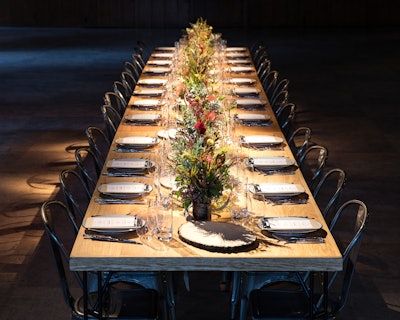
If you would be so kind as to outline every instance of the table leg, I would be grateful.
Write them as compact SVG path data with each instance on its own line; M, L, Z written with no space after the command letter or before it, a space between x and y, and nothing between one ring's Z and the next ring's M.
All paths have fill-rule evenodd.
M84 271L82 276L83 284L83 304L84 310L84 320L87 320L88 318L88 296L87 279L87 273L88 272Z
M310 319L313 319L314 317L314 272L310 272L309 278L310 284L310 306L309 304Z
M98 295L97 300L98 298L98 311L99 319L101 320L103 317L102 311L103 309L103 287L102 272L97 272L98 286Z

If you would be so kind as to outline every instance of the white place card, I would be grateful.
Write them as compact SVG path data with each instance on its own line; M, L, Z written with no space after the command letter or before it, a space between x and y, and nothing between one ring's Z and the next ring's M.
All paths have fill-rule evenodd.
M138 84L141 85L165 85L168 81L167 79L155 78L149 78L145 79L139 79Z
M145 99L141 100L137 100L133 102L134 107L135 106L152 107L156 106L161 105L161 100L155 99Z
M157 58L172 58L174 55L174 53L154 53L150 56L152 57Z
M260 92L261 91L257 88L249 87L241 87L239 88L234 88L233 91L234 93L239 95L244 94L259 94Z
M251 158L253 166L286 166L291 165L295 162L294 161L290 159L285 157L281 157L277 156L278 157L259 157Z
M122 183L114 183L102 184L100 187L100 192L103 193L114 193L119 194L134 193L132 194L138 193L142 193L146 191L146 185L141 183L124 183L120 182Z
M160 73L158 74L165 73L169 73L171 70L171 68L164 67L160 67L154 66L156 67L147 67L145 68L145 72L156 73Z
M309 219L269 219L268 221L269 225L271 228L283 230L284 229L290 230L301 229L309 229L313 227Z
M107 167L110 168L129 168L136 169L145 168L148 162L148 160L140 159L112 159L107 162Z
M150 145L156 143L157 139L153 137L147 137L133 136L135 137L130 137L120 138L116 140L116 143L119 144L139 145Z
M139 95L162 95L164 92L164 90L160 89L141 88L139 88L134 90L134 94Z
M237 105L248 106L258 105L260 106L265 104L267 102L260 99L249 99L241 98L243 99L238 98L240 99L236 99L236 103Z
M253 67L238 66L234 66L229 68L229 70L232 72L251 72L255 71Z
M165 65L169 65L173 62L170 60L152 60L148 61L148 64L151 65L157 65L161 66Z
M99 216L91 217L90 225L84 225L88 228L95 229L117 229L136 228L138 225L138 218L135 216L119 215L115 215L117 216Z

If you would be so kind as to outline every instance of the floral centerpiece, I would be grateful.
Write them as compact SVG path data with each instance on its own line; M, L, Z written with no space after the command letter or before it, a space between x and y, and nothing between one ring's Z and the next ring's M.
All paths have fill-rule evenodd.
M232 188L232 179L229 173L229 169L232 165L233 161L228 148L223 146L221 134L221 130L225 124L223 103L224 97L218 94L213 86L215 79L211 72L213 51L213 38L212 29L204 20L199 20L187 31L189 37L183 52L184 63L182 70L182 85L179 90L180 98L179 106L182 117L181 126L175 139L172 143L173 151L172 157L178 190L178 194L181 198L186 209L192 204L194 217L199 220L210 219L211 201L222 196L224 190Z

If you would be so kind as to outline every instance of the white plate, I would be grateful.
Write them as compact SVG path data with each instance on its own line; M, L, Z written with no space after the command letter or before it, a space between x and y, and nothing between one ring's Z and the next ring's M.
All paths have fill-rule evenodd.
M322 224L314 219L312 219L305 217L264 217L259 220L258 225L260 229L276 233L283 234L297 234L308 233L313 232L322 228Z
M149 137L133 136L131 137L118 138L115 142L119 145L125 146L126 147L141 148L145 148L153 146L157 144L159 140L155 137Z
M86 218L82 223L83 227L89 230L99 232L104 232L108 233L115 232L127 232L135 230L144 226L145 225L145 221L136 216L126 215L120 215L116 214L114 215L108 215L94 216Z
M248 67L244 66L232 66L234 67L230 67L229 70L231 72L237 73L241 73L254 72L255 71L253 67L251 66Z
M147 73L155 73L160 74L169 73L171 70L171 68L163 67L153 67L147 66L144 71Z
M262 114L256 114L251 113L247 114L235 114L235 119L245 122L263 122L268 121L270 120L270 116Z
M102 184L98 187L98 191L102 194L119 198L128 198L137 197L152 191L152 187L146 184L138 182L114 182L112 183L108 183Z
M239 98L237 99L236 100L236 104L239 106L247 107L250 106L264 106L266 103L266 101L259 99L253 99Z
M241 136L241 142L245 144L256 145L271 145L280 144L283 142L283 138L275 136L265 135L255 135L253 136Z
M148 78L146 79L139 79L138 84L141 85L148 85L159 86L164 85L166 84L168 80L167 79L155 78Z
M149 107L147 108L153 107L157 107L162 105L163 104L161 100L155 99L143 99L141 100L137 100L133 102L133 106L140 107Z
M161 130L157 132L158 137L165 139L169 138L171 139L175 139L177 131L177 129L174 129L172 128L168 130Z
M162 116L159 114L146 114L142 113L144 114L136 114L126 115L125 118L126 120L136 122L142 122L147 123L156 122L160 120L161 120Z
M288 183L278 183L272 182L270 183L264 183L249 185L249 191L254 194L275 197L290 196L294 196L305 192L304 187L298 184Z
M171 58L175 55L172 53L153 53L151 56L151 57L156 58Z
M227 47L225 50L228 52L235 52L242 51L246 51L246 47Z
M151 161L146 159L132 158L121 158L119 159L112 159L107 161L106 166L107 168L114 169L133 169L135 170L146 169L150 168L154 166L154 162Z
M295 163L294 160L283 156L265 156L263 157L256 157L248 158L246 161L248 166L259 168L268 169L275 169L284 168L292 165Z
M256 83L256 81L255 79L247 78L233 78L229 79L229 82L233 84L240 85L247 85Z
M169 65L173 62L170 60L149 60L147 63L150 65L154 65L163 66Z
M238 87L240 88L235 88L233 89L233 93L239 95L245 95L249 94L253 95L257 95L261 92L260 91L258 88L248 87Z
M143 88L138 88L134 90L133 94L138 95L155 96L159 96L163 94L165 90L161 89Z
M178 189L175 180L175 176L163 176L159 178L160 184L160 185L164 187L165 188L170 189L174 191L177 191Z

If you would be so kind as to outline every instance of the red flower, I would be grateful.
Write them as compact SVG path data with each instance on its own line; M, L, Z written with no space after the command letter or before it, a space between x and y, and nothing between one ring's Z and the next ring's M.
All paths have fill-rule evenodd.
M196 123L195 127L197 131L198 129L198 131L200 134L204 134L206 131L206 127L204 123L200 120Z
M209 112L206 118L207 121L211 121L215 120L216 116L216 114L214 110L213 110Z

